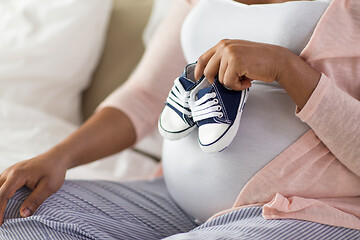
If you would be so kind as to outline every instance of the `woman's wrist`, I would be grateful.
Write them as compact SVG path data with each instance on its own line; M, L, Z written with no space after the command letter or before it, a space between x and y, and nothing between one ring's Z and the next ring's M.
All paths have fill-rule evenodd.
M300 57L293 53L287 50L279 67L279 75L278 80L279 84L283 87L299 108L302 109L305 105L308 100L316 87L322 75L318 72Z
M75 161L75 157L72 154L72 150L65 146L67 145L63 143L61 143L55 146L47 152L42 155L46 155L49 160L55 161L53 162L57 164L55 165L60 165L63 167L61 168L68 169L72 168L76 165Z

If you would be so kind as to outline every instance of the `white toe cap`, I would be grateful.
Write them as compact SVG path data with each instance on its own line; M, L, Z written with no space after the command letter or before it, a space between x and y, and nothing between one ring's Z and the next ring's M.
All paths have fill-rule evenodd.
M206 124L199 127L199 133L198 131L199 136L199 140L202 146L203 145L208 145L213 143L219 140L229 127L229 125L227 124L215 123L213 124Z
M183 131L188 128L190 127L174 110L167 106L163 109L162 115L161 113L160 120L161 126L165 131L170 132L178 132Z

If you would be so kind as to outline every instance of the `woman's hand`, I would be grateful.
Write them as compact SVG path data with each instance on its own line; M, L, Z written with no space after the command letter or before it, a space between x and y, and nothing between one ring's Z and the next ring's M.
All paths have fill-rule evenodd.
M2 223L4 214L8 201L15 193L19 189L24 186L26 186L32 190L32 192L21 205L20 210L21 217L27 217L33 214L37 209L47 198L58 190L62 185L64 181L67 168L59 159L52 158L49 153L47 153L32 159L20 162L6 169L0 176L0 224Z
M212 83L217 75L219 80L225 87L239 91L250 87L252 79L267 82L278 81L287 92L293 99L300 109L303 107L316 87L321 75L302 59L298 56L285 48L279 46L241 40L221 40L218 44L203 54L198 60L195 70L195 78L198 79L203 75Z
M221 40L218 44L206 52L199 58L195 71L195 78L197 79L204 75L212 83L217 73L219 81L225 86L234 90L242 90L251 87L251 80L260 80L266 82L278 81L280 69L288 52L283 48L278 46L241 40Z
M126 114L114 108L109 107L101 110L95 114L78 129L60 143L45 153L27 161L20 162L6 169L0 176L0 226L3 221L4 214L8 201L21 186L26 186L33 191L22 204L20 208L20 212L21 216L26 217L32 215L36 210L49 196L57 191L62 185L64 181L66 170L81 165L85 164L121 151L134 144L136 139L135 129L131 121Z

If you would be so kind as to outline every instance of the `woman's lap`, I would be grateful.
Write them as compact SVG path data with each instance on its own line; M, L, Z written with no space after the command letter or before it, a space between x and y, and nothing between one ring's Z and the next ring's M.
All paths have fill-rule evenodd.
M173 202L167 191L163 179L157 179L153 181L144 181L123 183L103 181L66 181L61 189L42 204L33 216L25 219L20 218L19 208L23 200L29 193L28 189L23 188L10 200L5 216L6 220L0 229L0 239L37 239L132 239L159 239L176 233L189 231L198 225Z
M145 181L121 183L104 181L66 181L61 189L42 204L33 216L25 219L19 217L19 208L23 200L29 193L28 189L23 188L10 200L5 216L6 221L0 228L0 239L10 240L15 239L67 239L160 239L169 236L168 240L191 239L360 239L360 232L344 228L335 227L304 221L290 219L286 220L264 220L261 215L261 207L243 209L224 215L198 226L190 216L185 213L176 205L167 192L163 179L157 179L153 181Z
M318 240L351 240L360 239L360 231L346 228L332 226L306 221L292 219L272 220L265 220L262 216L262 207L250 207L228 213L205 223L194 229L186 233L176 234L165 239L168 240L187 240L210 239L214 239L223 240L227 239L248 240L260 239L273 240L291 240L295 239Z

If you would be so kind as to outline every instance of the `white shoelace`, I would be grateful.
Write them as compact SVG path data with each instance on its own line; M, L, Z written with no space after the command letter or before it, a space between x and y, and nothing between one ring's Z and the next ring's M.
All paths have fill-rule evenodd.
M171 91L170 92L167 99L167 102L177 109L177 110L186 115L191 116L191 112L186 109L189 109L190 108L189 101L190 95L190 91L186 91L181 84L178 79L174 82L174 84Z
M192 116L194 121L198 121L214 117L223 117L222 109L219 103L218 99L214 98L217 96L216 95L213 91L212 93L208 93L203 96L203 97L196 101L191 101L190 103L190 107L192 112Z

